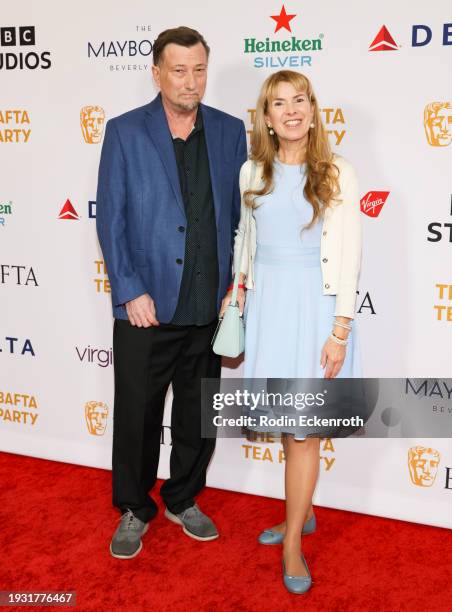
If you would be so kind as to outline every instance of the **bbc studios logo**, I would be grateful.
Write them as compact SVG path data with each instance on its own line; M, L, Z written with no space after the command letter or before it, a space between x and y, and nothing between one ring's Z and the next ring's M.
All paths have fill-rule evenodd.
M52 65L50 51L32 50L29 47L36 47L36 30L35 26L11 26L7 27L0 27L0 70L20 70L49 69Z

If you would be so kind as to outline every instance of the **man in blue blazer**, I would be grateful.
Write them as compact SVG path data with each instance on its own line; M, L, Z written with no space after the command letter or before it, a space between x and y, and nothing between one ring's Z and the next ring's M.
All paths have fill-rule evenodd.
M217 322L220 305L230 281L232 243L240 212L239 171L246 158L246 139L243 121L200 103L206 87L209 48L203 37L191 28L181 27L162 32L153 45L153 77L161 92L152 102L109 121L106 128L99 170L97 201L97 230L110 281L114 319L113 343L115 372L115 392L113 450L113 503L121 510L122 518L110 544L111 554L119 559L135 557L142 548L141 538L157 511L157 505L149 494L156 480L159 457L161 429L166 392L171 382L174 395L171 420L172 442L169 479L160 487L168 519L182 526L184 533L198 540L210 540L219 536L215 525L197 506L194 499L205 484L207 467L214 449L215 440L201 438L201 377L220 377L220 359L211 351L211 341Z

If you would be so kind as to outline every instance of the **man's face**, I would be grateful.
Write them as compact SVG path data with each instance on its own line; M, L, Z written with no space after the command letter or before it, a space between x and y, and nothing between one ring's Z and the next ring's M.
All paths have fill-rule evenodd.
M190 111L196 109L201 101L205 92L207 77L207 54L201 42L187 48L170 42L164 49L158 66L152 66L154 79L161 92L163 101L175 110L182 111Z

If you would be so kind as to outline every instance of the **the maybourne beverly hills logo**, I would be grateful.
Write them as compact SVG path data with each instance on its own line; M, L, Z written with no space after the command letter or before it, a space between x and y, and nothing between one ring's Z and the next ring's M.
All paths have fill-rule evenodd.
M90 60L106 65L111 72L120 72L139 71L148 72L152 64L152 58L153 42L150 38L151 34L151 25L136 25L132 34L125 39L121 37L115 39L90 41L87 42L87 55Z
M244 53L253 57L253 65L257 68L266 68L287 69L307 66L311 66L312 60L311 52L317 52L323 50L323 33L318 34L317 37L311 38L306 37L301 38L292 31L293 22L299 15L292 13L288 14L284 5L283 5L278 15L270 15L269 17L275 27L273 33L278 36L272 37L268 36L262 39L252 37L244 39ZM288 31L292 36L284 36Z

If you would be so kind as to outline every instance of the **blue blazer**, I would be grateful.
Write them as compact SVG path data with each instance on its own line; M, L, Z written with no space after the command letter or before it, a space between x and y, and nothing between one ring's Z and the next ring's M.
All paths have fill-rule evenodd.
M155 302L158 321L165 323L171 322L177 305L183 269L175 260L185 258L185 232L178 231L180 226L186 227L187 222L171 135L160 94L150 103L107 121L99 168L96 214L97 231L105 262L111 287L113 314L115 318L127 319L125 303L145 293L149 294ZM240 213L239 171L247 156L245 129L241 120L208 106L201 105L210 169L216 221L219 270L218 309L230 281L234 232L238 224Z

